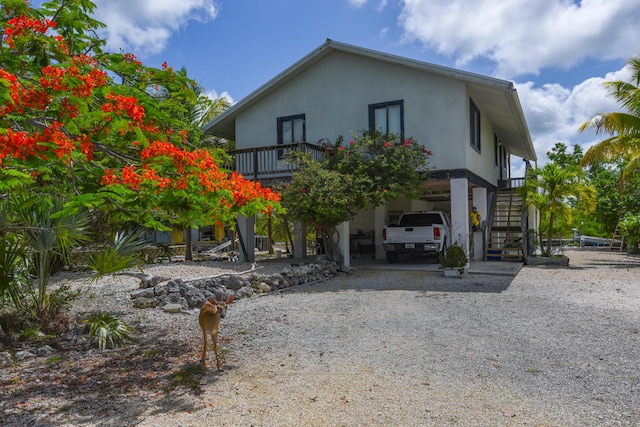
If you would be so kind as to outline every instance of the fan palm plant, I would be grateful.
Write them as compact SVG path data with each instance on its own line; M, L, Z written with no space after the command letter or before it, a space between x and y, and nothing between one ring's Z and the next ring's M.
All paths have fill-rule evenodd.
M134 339L133 335L136 331L120 318L112 314L100 312L95 314L84 320L84 322L89 324L90 329L89 333L91 337L97 338L99 350L105 350L109 344L113 348L117 348Z
M113 242L101 250L90 255L88 266L95 274L94 280L106 275L139 266L142 262L141 252L149 245L144 238L144 233L141 229L132 231L122 232L116 232Z

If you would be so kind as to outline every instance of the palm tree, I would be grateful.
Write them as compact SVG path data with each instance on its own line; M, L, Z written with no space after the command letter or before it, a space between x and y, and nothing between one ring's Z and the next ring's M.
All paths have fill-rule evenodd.
M567 223L571 222L572 207L571 200L586 213L590 212L595 208L596 198L596 191L584 180L584 173L580 168L568 166L560 168L554 161L542 167L530 169L524 186L518 190L528 206L534 207L539 211L542 218L548 220L548 226L546 236L547 248L541 246L542 256L550 256L552 252L552 238L554 234L554 225L560 218ZM538 234L542 236L541 229Z
M620 189L625 182L629 181L633 173L640 165L640 56L635 56L628 60L627 63L632 72L631 81L620 81L606 82L605 84L610 92L626 111L621 112L599 113L581 126L580 131L588 129L595 129L596 133L604 133L612 136L592 147L586 152L580 165L585 166L601 162L611 162L622 158L629 159L628 163L621 173L619 183Z

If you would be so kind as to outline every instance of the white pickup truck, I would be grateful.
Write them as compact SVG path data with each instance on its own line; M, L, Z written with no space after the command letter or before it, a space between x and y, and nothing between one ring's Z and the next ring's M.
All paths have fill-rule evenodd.
M398 262L400 254L414 254L429 253L434 254L445 253L447 246L451 241L449 216L444 212L440 211L421 211L417 212L407 212L401 215L397 225L389 225L383 228L383 245L389 264Z

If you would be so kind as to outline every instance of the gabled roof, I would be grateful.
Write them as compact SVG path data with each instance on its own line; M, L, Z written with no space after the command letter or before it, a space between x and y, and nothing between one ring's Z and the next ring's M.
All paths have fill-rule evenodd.
M491 117L495 130L513 155L535 161L537 158L518 96L512 82L393 55L346 44L327 39L327 41L234 105L222 114L203 127L204 132L228 139L235 140L235 122L237 115L258 102L333 52L342 52L402 66L425 73L463 81L469 86L475 102Z

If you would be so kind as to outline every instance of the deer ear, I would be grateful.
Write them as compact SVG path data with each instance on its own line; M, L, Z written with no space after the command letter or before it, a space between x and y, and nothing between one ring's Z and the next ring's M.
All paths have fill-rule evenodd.
M229 296L226 302L226 304L231 304L234 300L234 296L232 295L233 296Z
M210 298L209 299L208 301L214 305L217 304L217 300L215 296Z

